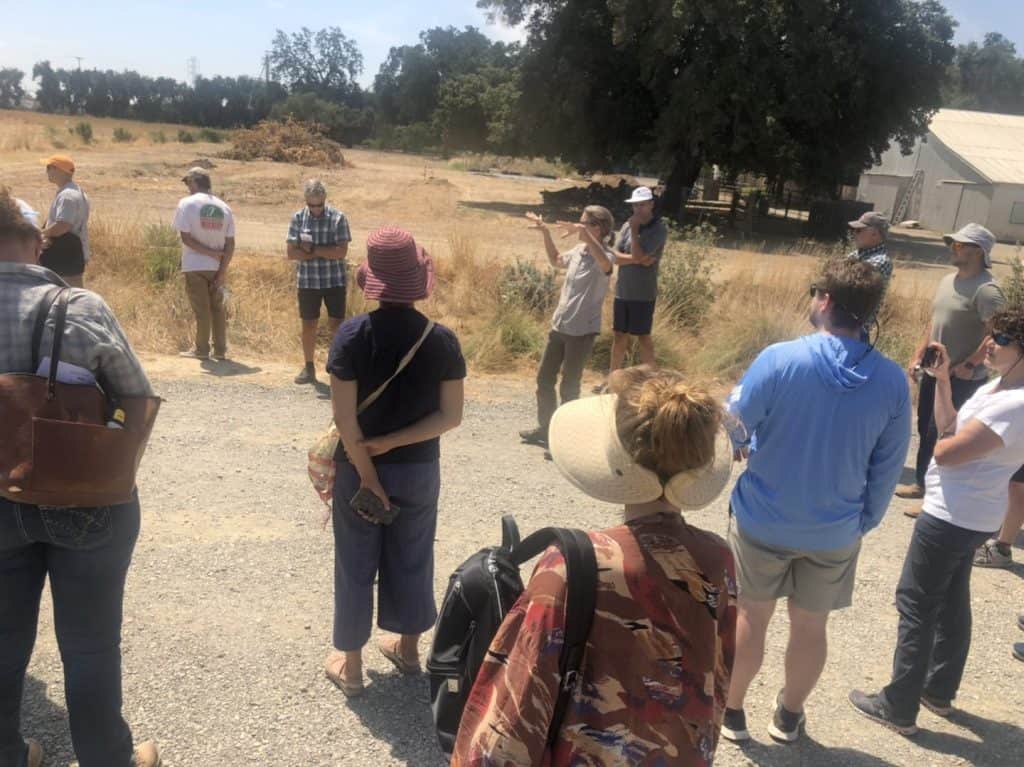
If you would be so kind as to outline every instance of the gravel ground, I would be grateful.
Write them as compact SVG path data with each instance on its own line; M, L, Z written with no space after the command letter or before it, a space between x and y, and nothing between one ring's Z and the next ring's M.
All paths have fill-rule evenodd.
M430 719L427 680L400 678L374 649L365 654L370 687L365 698L349 702L324 679L321 668L331 639L333 539L320 528L321 509L305 475L305 450L329 419L329 404L310 389L193 375L155 380L166 401L140 477L144 524L128 583L124 632L125 714L138 740L157 738L169 767L200 767L245 764L278 767L349 765L440 765ZM974 643L955 717L949 722L922 711L918 738L905 739L856 716L844 698L852 686L875 690L888 679L897 618L891 599L912 525L897 499L881 528L870 535L862 553L854 607L833 617L829 666L807 706L807 737L793 746L774 745L765 733L781 678L785 630L784 609L772 626L764 671L751 690L747 710L755 742L742 750L724 741L718 752L718 765L847 765L854 767L1023 764L1024 665L1010 658L1010 642L1024 640L1014 623L1024 605L1023 566L1010 571L977 571L974 576ZM532 387L523 381L473 380L464 426L444 441L444 479L436 554L436 587L439 597L453 568L477 548L498 542L500 514L514 512L524 532L552 523L597 528L617 523L618 509L588 499L565 483L537 449L520 445L514 433L532 422ZM48 595L26 690L24 732L43 741L49 767L73 764ZM724 535L726 524L725 499L689 520Z

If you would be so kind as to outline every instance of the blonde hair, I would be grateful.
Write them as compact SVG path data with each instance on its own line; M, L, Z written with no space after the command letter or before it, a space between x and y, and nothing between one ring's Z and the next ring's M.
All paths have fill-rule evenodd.
M679 472L707 466L714 459L716 434L723 421L722 406L705 389L687 384L680 372L669 370L656 370L646 365L617 371L609 379L609 390L618 396L616 419L619 438L626 450L637 464L655 472L665 481Z
M614 218L611 212L607 208L597 205L591 205L584 208L583 213L596 221L601 226L602 240L611 244L611 239L614 228Z

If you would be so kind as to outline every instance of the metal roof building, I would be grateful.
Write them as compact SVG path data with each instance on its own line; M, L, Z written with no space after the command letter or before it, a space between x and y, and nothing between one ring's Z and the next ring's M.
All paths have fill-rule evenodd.
M926 137L919 141L910 155L902 155L898 146L891 147L882 157L880 163L862 174L858 188L858 200L874 203L876 210L889 216L895 221L918 220L924 228L951 233L971 221L987 226L1001 241L1024 241L1024 116L1019 116L944 109L935 114Z

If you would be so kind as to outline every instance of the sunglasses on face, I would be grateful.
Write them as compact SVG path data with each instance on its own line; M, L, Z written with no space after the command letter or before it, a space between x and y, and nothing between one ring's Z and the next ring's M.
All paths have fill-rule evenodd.
M826 294L826 292L822 290L816 285L812 284L809 288L809 295L812 299L819 293Z
M1004 347L1014 343L1017 339L1005 333L995 332L991 334L992 341L998 346Z

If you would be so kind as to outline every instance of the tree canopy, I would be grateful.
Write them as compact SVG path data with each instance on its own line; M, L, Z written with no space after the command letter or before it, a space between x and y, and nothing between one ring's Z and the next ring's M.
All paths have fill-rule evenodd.
M357 80L363 69L363 58L355 41L350 39L337 27L329 27L314 32L304 26L299 32L289 34L277 29L269 56L273 75L294 92L313 92L323 97L345 100L360 91Z
M1024 114L1024 58L1018 58L1014 44L997 31L986 35L980 46L976 41L958 47L955 61L949 72L949 79L946 96L946 105L956 108L1016 114Z

